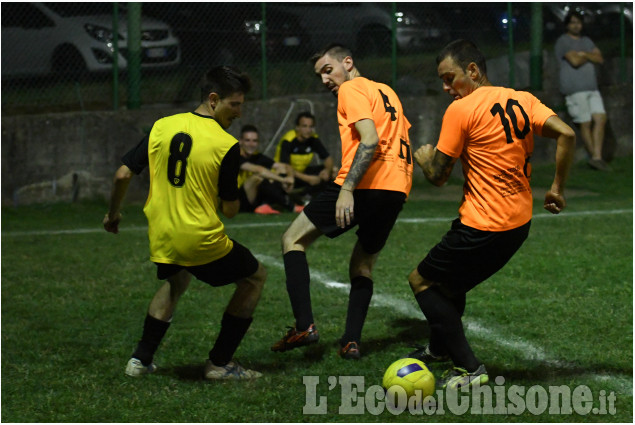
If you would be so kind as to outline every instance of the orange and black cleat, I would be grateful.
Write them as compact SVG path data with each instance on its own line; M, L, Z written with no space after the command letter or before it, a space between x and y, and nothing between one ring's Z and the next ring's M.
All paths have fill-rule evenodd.
M295 327L289 327L289 329L283 338L275 343L271 348L272 351L281 352L287 351L299 347L304 346L318 342L319 338L319 334L314 324L311 324L307 330L303 331L297 331Z

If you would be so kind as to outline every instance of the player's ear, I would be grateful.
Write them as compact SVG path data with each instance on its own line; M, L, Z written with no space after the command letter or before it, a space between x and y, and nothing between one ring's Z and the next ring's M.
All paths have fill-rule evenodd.
M354 68L354 64L353 59L351 56L346 56L343 61L344 66L347 72L349 72Z
M215 109L217 105L220 101L220 97L217 93L213 92L208 95L208 100L213 111Z
M470 78L471 80L476 81L480 79L481 75L481 73L479 67L473 62L472 62L468 65L467 70L467 74Z

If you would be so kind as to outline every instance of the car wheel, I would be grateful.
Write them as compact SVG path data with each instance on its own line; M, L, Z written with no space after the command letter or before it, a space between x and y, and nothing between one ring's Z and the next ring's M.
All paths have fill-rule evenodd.
M357 53L364 56L371 55L386 55L390 54L391 48L391 33L389 29L379 25L373 25L362 29L359 33L357 39Z
M66 45L57 48L53 56L52 63L53 72L56 76L67 79L70 78L78 80L86 76L87 72L86 64L82 56L76 48L72 46Z

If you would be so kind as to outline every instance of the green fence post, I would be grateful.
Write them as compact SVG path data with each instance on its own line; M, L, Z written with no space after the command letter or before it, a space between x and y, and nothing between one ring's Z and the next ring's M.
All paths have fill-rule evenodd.
M113 79L113 110L118 110L119 102L119 71L118 67L119 43L118 27L119 23L119 15L118 2L113 2L113 16L112 20L113 44L112 77Z
M626 60L626 49L625 28L624 3L620 3L620 80L623 84L627 81Z
M531 42L530 73L530 86L532 90L542 90L542 82L543 78L542 73L542 42L543 26L542 3L532 3L531 8Z
M396 37L397 15L396 17L397 9L396 2L393 2L392 5L391 33L391 77L393 90L396 86L397 82L397 41Z
M127 20L128 35L127 50L128 48L127 60L128 90L128 109L139 109L141 103L140 99L141 61L141 3L137 2L132 2L128 4Z
M267 61L266 38L267 27L266 10L266 2L262 2L261 5L262 16L261 33L261 53L262 75L262 100L267 100L268 95L267 92Z
M508 37L509 47L508 51L509 61L509 87L514 89L515 83L515 57L514 53L513 30L512 2L508 2L507 6L508 24Z

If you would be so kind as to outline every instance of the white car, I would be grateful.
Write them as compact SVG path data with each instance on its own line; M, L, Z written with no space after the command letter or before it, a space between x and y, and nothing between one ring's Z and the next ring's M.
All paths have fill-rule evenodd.
M91 72L108 71L112 69L114 45L113 34L112 3L71 2L67 3L26 3L2 2L1 7L2 32L1 37L1 72L3 77L43 75L52 73L69 74L79 74L87 71ZM178 65L181 59L179 42L168 25L158 20L141 17L141 66L145 68ZM118 26L119 69L127 69L127 24L125 9L120 8L120 18Z

